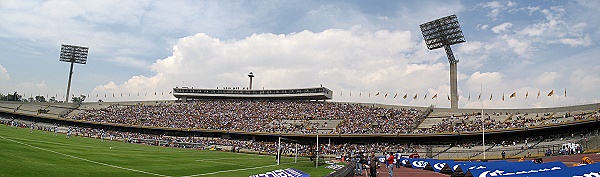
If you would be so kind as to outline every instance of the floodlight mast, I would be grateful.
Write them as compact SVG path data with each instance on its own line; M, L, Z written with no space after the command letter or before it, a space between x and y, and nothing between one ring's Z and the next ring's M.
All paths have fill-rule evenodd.
M58 61L67 62L71 63L70 67L68 83L66 96L65 97L65 103L67 103L69 99L70 94L70 90L71 84L74 65L74 63L82 64L86 64L87 60L88 51L88 47L84 47L71 45L62 44L61 47L60 60Z
M458 109L457 77L457 64L459 61L454 56L450 46L451 45L460 43L465 42L465 40L459 25L456 15L451 15L446 17L445 17L422 24L420 26L426 44L429 50L437 49L443 47L444 47L450 66L450 85L451 105L451 109Z
M251 71L248 75L249 79L250 79L249 84L249 88L247 89L252 90L252 81L253 77L255 77L253 73Z

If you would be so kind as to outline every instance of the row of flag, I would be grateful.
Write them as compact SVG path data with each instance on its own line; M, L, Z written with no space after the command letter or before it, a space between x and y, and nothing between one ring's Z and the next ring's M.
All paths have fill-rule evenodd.
M131 97L131 93L128 93L124 95L123 93L120 93L120 97L125 97L123 96ZM154 92L154 94L155 96L160 95L165 95L165 93L163 92L157 93L159 92ZM96 98L101 97L103 96L97 93L96 94ZM148 92L147 92L143 94L145 95L143 96L148 96ZM172 93L172 91L168 92L168 95L171 95ZM136 96L140 96L140 94L138 91L137 95L133 95ZM115 93L112 93L112 97L115 97ZM107 95L108 94L104 93L104 97L107 97ZM86 96L89 97L89 94ZM152 94L153 93L149 94L152 95Z
M104 93L103 95L98 93L97 92L95 96L96 98L107 97L118 97L120 94L120 97L130 97L133 95L130 93L124 94L122 93L118 94L112 93L112 95L110 94ZM165 92L154 92L153 95L155 96L162 95L160 96L165 95ZM44 96L39 94L34 96L34 94L30 94L29 96L30 98L34 98L37 96ZM152 95L152 93L148 94L150 93L147 92L142 95L145 96ZM49 99L51 95L46 94L44 98ZM79 96L80 95L71 94L71 97ZM52 97L59 98L58 95L59 94L56 94ZM87 93L86 98L91 98L89 93L88 95ZM172 93L172 91L171 91L166 94L171 95ZM135 96L140 96L140 95L139 91ZM62 98L65 98L65 96L63 93ZM26 94L22 94L22 95L24 98ZM85 94L80 94L83 95Z
M517 96L517 92L513 92L509 97L510 99L518 97ZM549 97L555 95L554 90L552 90L547 94L545 94ZM541 95L541 91L538 91L536 99L539 99ZM438 98L438 94L434 94L431 98L432 99L436 99ZM524 98L528 100L529 95L528 91L527 91ZM408 98L408 94L404 94L406 95L402 96L403 100ZM416 94L412 97L415 101L418 97L418 94ZM389 95L390 94L386 93L382 96L386 99ZM480 100L482 99L482 96L480 92L477 99ZM380 92L378 92L373 95L376 97L380 96ZM393 98L397 98L399 93L395 93L393 97ZM493 100L493 94L490 94L489 100ZM566 88L564 91L564 98L565 96L566 98L567 94ZM423 99L427 99L428 95L426 93L423 97ZM503 101L505 100L505 96L503 93L501 99ZM470 101L471 99L471 95L469 95L467 99ZM343 91L340 91L340 96L343 96ZM362 92L359 92L359 97L362 97ZM371 92L368 92L368 97L371 97ZM348 96L352 96L352 92L350 91ZM447 99L450 100L450 97L447 93Z

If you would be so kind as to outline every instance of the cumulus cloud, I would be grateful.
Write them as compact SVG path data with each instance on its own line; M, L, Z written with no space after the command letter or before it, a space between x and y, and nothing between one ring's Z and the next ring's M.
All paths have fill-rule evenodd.
M482 3L477 6L480 6L486 8L490 10L487 15L489 17L495 20L498 18L503 11L510 10L508 9L514 6L518 4L517 3L510 1L503 1L505 2L497 1L492 1L490 2Z
M491 29L494 33L500 33L508 31L513 25L512 23L508 22L501 24L496 26Z
M554 84L555 80L560 77L560 74L556 72L544 72L535 79L535 81L536 85L543 86L547 86L553 84Z
M10 76L9 75L8 70L1 65L0 66L0 83L3 82L10 80Z
M476 29L485 30L487 30L489 27L489 25L485 24L478 24L476 27Z
M260 89L312 87L322 84L337 91L343 89L351 89L357 92L363 91L410 92L425 92L428 88L437 87L439 82L447 82L448 76L440 77L440 73L447 73L445 62L428 64L419 62L430 61L430 58L418 58L417 56L428 55L415 48L418 39L414 39L409 31L393 31L381 30L373 32L357 32L349 30L332 29L317 33L308 31L288 34L254 34L244 39L224 41L201 33L180 39L173 48L173 54L167 58L158 60L150 68L157 74L153 76L135 76L121 84L111 83L95 87L94 93L135 93L147 90L169 90L173 87L181 84L205 88L228 87L246 87L248 78L244 75L251 71L255 73L254 88Z
M507 48L511 50L518 55L523 58L527 58L531 56L535 49L536 48L531 45L531 41L523 40L520 39L514 36L508 35L507 35L500 36L500 39L503 39Z
M594 91L600 89L600 86L597 84L600 83L600 75L599 75L595 73L590 73L585 70L588 69L595 69L596 72L600 67L600 66L588 66L590 67L581 68L577 69L571 73L571 79L570 81L573 87L582 92L587 92Z

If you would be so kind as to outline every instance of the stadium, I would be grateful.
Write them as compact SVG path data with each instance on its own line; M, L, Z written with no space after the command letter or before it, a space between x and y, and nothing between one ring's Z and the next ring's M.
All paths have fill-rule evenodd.
M203 2L136 2L129 4L48 1L41 3L1 3L3 26L0 31L3 58L25 58L18 62L3 60L0 66L0 91L10 91L0 95L0 176L208 176L297 177L321 176L334 177L370 176L456 177L495 176L533 177L547 176L600 177L600 102L596 98L600 76L596 72L600 67L590 59L599 56L594 42L598 32L594 17L581 18L597 12L600 3L585 1L571 2L516 2L508 1L476 2L461 1L337 2ZM61 43L59 61L70 64L66 94L56 86L54 66L40 61L49 54L50 46ZM457 55L465 59L463 73L457 71L459 61L451 47L466 41L456 15L449 15L455 9L465 17L472 42L455 48ZM88 51L99 62L82 73L85 79L75 79L76 88L71 92L75 64L87 64ZM245 72L250 70L267 76L253 85L254 72L247 74L250 83L245 85ZM428 22L423 22L438 14L448 15ZM42 78L40 83L29 83L33 78ZM567 88L574 91L573 97L567 97ZM88 45L84 46L65 44L65 41Z
M81 160L92 162L91 166L106 166L116 168L102 175L148 175L181 176L207 175L222 176L245 176L262 173L286 167L299 169L315 176L326 175L335 171L324 167L337 164L336 173L351 173L353 167L340 168L358 154L377 151L377 155L387 152L401 153L403 158L418 154L423 159L470 161L512 159L530 159L586 154L597 162L599 155L589 154L600 151L600 140L598 136L600 104L593 104L563 107L528 109L486 109L482 119L481 110L399 106L357 103L330 102L332 91L324 87L311 88L272 90L205 89L173 88L174 100L126 102L105 102L73 104L65 103L0 102L0 110L3 124L1 138L6 149L27 147L42 150L46 153L70 157L74 161ZM166 163L134 158L129 164L115 165L109 162L128 156L118 157L120 153L131 154L160 153L164 150L145 146L156 146L171 149L193 149L202 151L189 151L171 150L177 153L201 153L200 158L194 159L208 165L225 165L233 168L217 168L200 173L191 173L192 169L183 169L177 172L157 167L153 168L146 167ZM20 168L37 163L26 161L21 166L3 166L3 168L17 168L15 175L36 175L55 172L29 171ZM255 165L238 166L232 159L237 158L257 161ZM148 165L134 160L149 161L157 164ZM565 144L578 144L575 148L567 148ZM565 162L569 167L578 161ZM281 157L277 158L277 150L281 148ZM485 147L481 142L485 131ZM122 144L144 144L135 146L126 146ZM92 151L106 151L96 155ZM39 156L32 161L44 160ZM169 166L177 160L163 165ZM106 157L118 156L110 160ZM10 155L3 158L16 158Z

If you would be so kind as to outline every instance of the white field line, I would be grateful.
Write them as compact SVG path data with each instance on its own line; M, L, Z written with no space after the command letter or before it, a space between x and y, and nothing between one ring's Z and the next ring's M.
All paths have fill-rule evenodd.
M23 145L31 147L37 149L53 153L65 156L72 158L89 162L105 166L121 169L130 171L137 172L150 175L167 177L167 175L163 175L149 172L127 168L114 165L107 164L91 160L74 156L50 150L43 148L38 147L24 143L14 140L0 136L0 138Z
M208 173L198 174L187 176L184 177L204 176L207 175L211 175L221 173L233 172L240 171L256 169L265 168L275 166L277 165L275 164L272 165L262 166L247 168L239 169L227 170L212 172Z
M245 165L232 163L224 162L215 161L209 160L197 160L195 161L204 162L215 163L219 164L232 165L236 166L249 167L253 167L251 166Z
M58 145L64 146L75 147L92 148L98 148L98 146L94 146L80 145L75 145L63 143L57 142L45 141L37 140L22 138L12 138L10 139L17 140L26 141L42 143Z
M223 160L236 160L241 158L237 157L235 158L210 158L195 160L198 161L208 161ZM265 159L263 158L242 158L245 159Z

